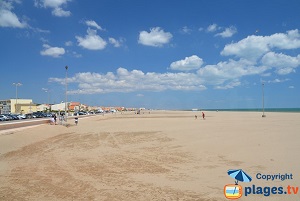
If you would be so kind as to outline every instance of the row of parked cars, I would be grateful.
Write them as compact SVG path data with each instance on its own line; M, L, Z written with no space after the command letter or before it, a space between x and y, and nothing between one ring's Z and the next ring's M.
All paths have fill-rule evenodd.
M25 119L40 118L51 117L52 115L51 113L35 112L27 114L0 114L0 121L5 121L18 120Z

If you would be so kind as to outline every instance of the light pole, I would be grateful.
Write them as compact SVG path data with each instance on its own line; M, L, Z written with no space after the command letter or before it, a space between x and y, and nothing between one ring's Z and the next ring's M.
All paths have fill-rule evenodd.
M47 93L48 98L48 102L47 103L49 106L49 112L50 110L50 100L49 91L50 93L49 89L45 88L42 88L43 91Z
M67 74L68 66L65 66L66 71L65 86L65 120L67 123L67 110L68 112L67 105Z
M262 83L262 113L263 111L262 117L266 117L265 113L264 112L264 83Z
M12 84L16 86L16 98L15 109L15 113L17 113L17 105L18 91L17 90L18 86L22 86L22 83L21 83L17 82L19 83L14 83Z

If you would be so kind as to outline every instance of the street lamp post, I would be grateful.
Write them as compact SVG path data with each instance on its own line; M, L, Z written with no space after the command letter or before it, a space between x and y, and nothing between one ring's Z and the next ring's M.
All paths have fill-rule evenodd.
M66 71L65 86L65 120L67 123L67 114L68 110L67 105L67 74L68 66L65 66Z
M262 83L262 113L263 111L262 117L266 117L264 109L264 83Z
M42 88L43 91L47 93L48 100L47 104L49 105L49 112L50 110L50 100L49 91L50 93L49 89L45 88Z
M17 105L18 93L18 89L17 91L18 86L22 86L22 83L21 83L17 82L19 83L14 83L12 84L16 86L16 98L15 109L15 113L17 113Z

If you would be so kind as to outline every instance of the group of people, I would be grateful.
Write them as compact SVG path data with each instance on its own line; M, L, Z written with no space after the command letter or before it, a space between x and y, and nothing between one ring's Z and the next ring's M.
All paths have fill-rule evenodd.
M204 121L205 119L205 114L206 113L202 112L202 117ZM195 115L195 119L197 119L197 115Z
M51 118L50 123L52 125L56 125L57 123L57 114L53 114ZM65 122L65 118L64 114L60 114L59 117L59 121L61 125L64 120ZM75 117L75 125L79 124L78 123L78 117Z

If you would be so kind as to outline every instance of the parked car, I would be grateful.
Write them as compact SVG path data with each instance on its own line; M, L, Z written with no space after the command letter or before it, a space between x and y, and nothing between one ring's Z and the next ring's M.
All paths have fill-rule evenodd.
M43 118L44 116L42 112L33 112L33 115L37 118Z
M29 114L25 114L27 120L28 119L36 118L36 116L32 113L27 113Z
M14 118L10 116L10 114L1 114L6 117L6 121L14 120L12 119Z
M1 115L0 116L0 121L6 121L7 118L5 117L7 116Z
M20 114L18 115L19 119L26 119L26 115L24 114Z
M74 113L74 116L82 115L86 115L87 113L83 111L79 111L81 112Z
M13 114L9 114L9 115L12 119L13 120L19 120L19 117L17 115Z

